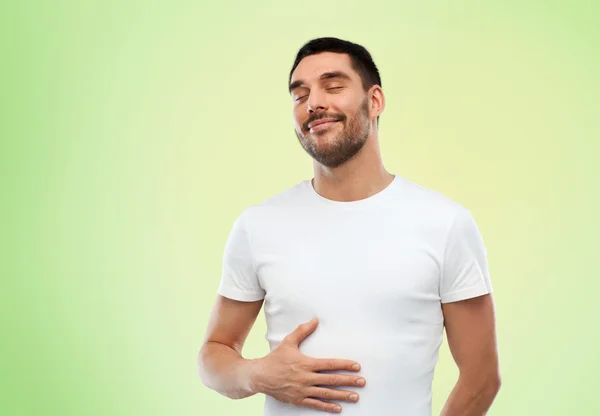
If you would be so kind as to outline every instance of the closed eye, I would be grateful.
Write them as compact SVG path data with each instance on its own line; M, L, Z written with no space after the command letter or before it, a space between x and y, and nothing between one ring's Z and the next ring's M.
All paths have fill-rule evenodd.
M343 86L339 86L337 87L332 87L326 89L328 90L337 90L345 88ZM307 95L296 98L295 101L297 102L306 97L308 96L305 96Z

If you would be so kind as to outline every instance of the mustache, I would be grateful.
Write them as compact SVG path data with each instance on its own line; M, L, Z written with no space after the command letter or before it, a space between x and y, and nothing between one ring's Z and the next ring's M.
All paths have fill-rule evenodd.
M332 115L326 114L319 114L308 118L310 119L308 119L303 125L303 130L309 130L309 129L308 125L313 122L318 120L325 119L332 119L338 121L342 121L342 122L346 120L346 116L343 114Z

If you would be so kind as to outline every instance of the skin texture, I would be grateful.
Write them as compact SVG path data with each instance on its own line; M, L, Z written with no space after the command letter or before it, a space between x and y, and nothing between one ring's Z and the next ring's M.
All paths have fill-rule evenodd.
M385 96L378 84L364 90L359 74L353 69L348 55L325 52L304 58L292 73L290 94L292 101L295 132L300 144L313 160L314 177L312 184L316 192L328 199L339 201L354 201L369 197L385 189L395 179L383 166L379 147L377 118L385 109ZM298 345L316 329L318 321L303 323L284 338L280 345L264 357L247 361L241 354L244 343L264 302L240 302L218 295L213 307L205 338L198 357L200 376L205 385L228 397L237 399L263 393L290 404L336 413L342 410L337 404L325 401L332 399L355 401L342 386L362 386L356 382L364 377L338 374L318 374L322 370L340 370L359 371L351 367L357 362L341 357L318 359L301 355ZM489 294L471 299L441 305L449 347L460 372L460 376L443 409L442 416L484 416L499 391L501 381L499 369L493 297ZM310 130L309 123L326 119L337 120L322 129ZM322 385L340 386L336 389L319 387Z
M453 416L457 415L474 416L485 415L499 391L501 384L495 322L495 307L491 293L478 297L456 302L442 304L445 328L449 347L455 362L459 369L459 380L450 395L442 411L441 416Z

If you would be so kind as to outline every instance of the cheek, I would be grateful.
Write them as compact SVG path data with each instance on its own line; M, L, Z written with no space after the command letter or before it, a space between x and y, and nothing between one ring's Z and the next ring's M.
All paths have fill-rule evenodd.
M302 111L301 106L299 106L294 109L293 116L295 126L297 130L302 130L302 126L308 118L305 111Z
M341 109L346 110L353 106L356 100L354 96L352 94L346 93L348 94L340 94L336 96L332 103L332 105L336 106Z
M332 101L329 110L330 113L335 114L345 114L348 118L353 114L355 105L351 97L345 96L336 97L336 99Z

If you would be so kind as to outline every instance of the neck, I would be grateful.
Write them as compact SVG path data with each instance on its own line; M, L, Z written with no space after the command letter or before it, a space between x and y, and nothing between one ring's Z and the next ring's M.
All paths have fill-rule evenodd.
M356 156L341 166L334 168L328 168L313 160L314 176L312 184L316 192L328 199L344 202L349 202L367 198L378 193L387 187L393 180L395 176L386 171L383 165L377 136L373 135L368 138L366 143Z

